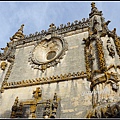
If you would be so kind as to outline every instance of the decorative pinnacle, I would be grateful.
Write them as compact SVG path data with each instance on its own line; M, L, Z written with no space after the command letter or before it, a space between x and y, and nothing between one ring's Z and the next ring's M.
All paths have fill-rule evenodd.
M23 29L24 25L23 23L18 31L23 33Z
M19 38L24 38L23 30L24 24L22 24L20 28L21 29L17 29L19 30L10 38L11 41L21 39Z

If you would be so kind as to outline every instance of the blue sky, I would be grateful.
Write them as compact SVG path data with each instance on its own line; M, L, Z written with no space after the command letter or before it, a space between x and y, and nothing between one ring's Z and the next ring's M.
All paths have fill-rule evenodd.
M89 14L91 11L91 2L94 2L92 1L49 1L45 1L40 2L34 1L8 1L2 1L4 2L0 2L0 48L2 48L6 46L7 42L11 41L10 40L9 38L13 36L15 32L17 32L21 25L21 24L25 24L23 33L26 35L32 34L36 32L40 32L43 30L48 30L50 24L53 23L57 26L56 27L60 26L60 24L66 24L69 22L71 23L75 21L76 20L82 20L82 18L89 18ZM105 19L105 21L110 20L111 20L111 22L108 27L110 30L114 30L112 29L115 28L117 29L117 35L120 36L120 1L95 1L97 9L103 12L103 16Z

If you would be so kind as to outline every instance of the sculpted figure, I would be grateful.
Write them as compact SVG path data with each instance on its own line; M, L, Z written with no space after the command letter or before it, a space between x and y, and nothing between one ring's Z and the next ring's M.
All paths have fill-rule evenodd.
M107 40L107 49L109 53L109 54L113 59L115 56L114 46L111 44L110 40Z

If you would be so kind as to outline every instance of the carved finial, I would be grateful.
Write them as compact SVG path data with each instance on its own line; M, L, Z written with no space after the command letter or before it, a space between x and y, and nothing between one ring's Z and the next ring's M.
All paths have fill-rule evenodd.
M67 24L68 28L70 26L70 22L68 22Z
M35 91L33 91L33 97L36 99L40 98L42 94L42 89L41 91L40 87L37 87Z
M95 2L92 2L91 5L92 8L95 8Z
M56 29L56 25L55 27L54 23L52 23L48 26L50 27L48 30L50 33L54 31Z
M23 30L24 24L22 24L20 28L21 29L17 29L19 30L10 38L11 41L15 41L21 38L24 38Z
M23 23L18 31L23 33L23 29L24 25Z
M98 10L96 6L95 7L95 2L92 2L91 5L92 9L91 7L91 13L98 12Z
M52 23L48 26L51 28L55 27L54 23Z
M91 13L88 15L91 17L96 14L98 15L102 15L102 11L98 11L97 7L95 6L95 2L92 2L91 5Z

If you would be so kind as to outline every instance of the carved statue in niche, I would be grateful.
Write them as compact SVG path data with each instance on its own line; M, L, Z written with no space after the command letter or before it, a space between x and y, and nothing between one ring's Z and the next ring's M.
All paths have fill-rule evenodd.
M113 59L115 56L114 46L112 45L110 40L107 40L107 49L109 53L109 54Z

